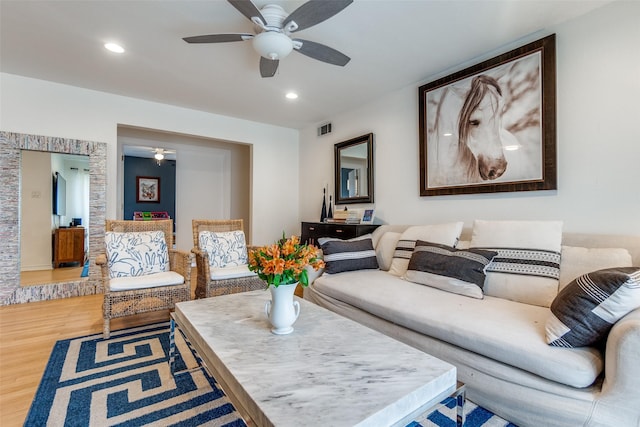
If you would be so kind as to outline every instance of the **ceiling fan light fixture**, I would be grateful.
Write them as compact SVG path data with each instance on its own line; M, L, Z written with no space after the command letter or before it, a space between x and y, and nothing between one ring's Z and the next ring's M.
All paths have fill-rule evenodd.
M104 46L106 49L112 52L117 53L124 53L124 48L121 46L115 43L105 43Z
M154 156L155 159L159 161L164 159L164 154L160 152L156 152L156 154Z
M273 31L267 31L256 35L253 40L253 48L263 57L272 60L280 60L289 55L293 49L293 42L289 37L281 33Z

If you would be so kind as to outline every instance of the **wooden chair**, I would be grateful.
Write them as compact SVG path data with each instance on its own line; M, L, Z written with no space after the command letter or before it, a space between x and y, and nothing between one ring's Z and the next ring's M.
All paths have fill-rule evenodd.
M260 289L266 289L266 283L256 275L248 271L248 267L242 277L222 278L211 269L209 259L208 253L200 248L199 243L200 232L204 231L221 232L238 231L243 231L243 219L217 220L213 220L193 219L192 224L194 247L192 251L195 255L197 271L197 282L195 294L196 298L205 298ZM246 249L250 250L251 246Z
M110 277L110 265L105 254L98 255L96 262L101 268L104 291L103 314L103 335L106 340L110 335L110 319L147 312L174 308L176 302L187 301L191 299L191 270L192 254L186 252L173 249L173 220L132 221L126 220L106 220L105 231L110 231L127 233L159 230L163 232L168 251L169 261L169 272L155 273L132 277L125 277L126 283L123 287L121 277L119 283ZM183 281L179 284L180 278L176 273L182 277ZM119 289L112 289L112 284Z

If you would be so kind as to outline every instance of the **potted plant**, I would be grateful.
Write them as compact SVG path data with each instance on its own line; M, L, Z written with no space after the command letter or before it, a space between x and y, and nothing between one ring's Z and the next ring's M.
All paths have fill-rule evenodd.
M294 235L287 239L283 232L283 237L273 244L250 250L248 254L249 270L257 273L259 277L267 283L267 288L271 290L272 301L268 301L265 306L265 311L273 327L271 331L275 334L287 334L293 331L292 325L298 317L300 309L299 302L292 299L298 283L306 287L309 283L306 267L309 266L317 270L324 267L324 261L318 257L318 250L315 246L307 244L301 244L298 237Z

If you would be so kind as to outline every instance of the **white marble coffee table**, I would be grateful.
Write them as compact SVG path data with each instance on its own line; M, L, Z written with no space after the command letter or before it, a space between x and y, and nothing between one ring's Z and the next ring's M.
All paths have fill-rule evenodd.
M264 305L271 295L266 290L243 293L178 303L172 316L177 327L184 333L239 412L259 426L404 426L415 416L436 404L456 390L456 370L454 366L309 302L297 298L301 305L301 314L294 325L295 331L288 335L275 335L270 332L270 325L264 313Z

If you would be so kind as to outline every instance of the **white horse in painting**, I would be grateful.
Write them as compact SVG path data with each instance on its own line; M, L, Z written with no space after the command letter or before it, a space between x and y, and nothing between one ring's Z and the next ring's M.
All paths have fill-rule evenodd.
M504 103L502 90L497 80L487 75L477 75L471 81L471 87L467 89L452 84L441 90L441 94L438 100L432 100L429 105L436 106L435 122L430 126L429 145L429 186L450 186L480 183L501 177L507 169L508 163L503 149L516 138L503 128L502 119Z

